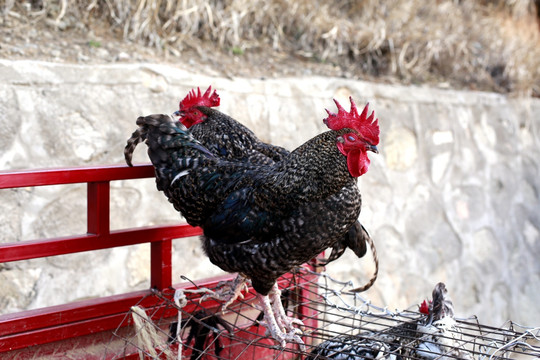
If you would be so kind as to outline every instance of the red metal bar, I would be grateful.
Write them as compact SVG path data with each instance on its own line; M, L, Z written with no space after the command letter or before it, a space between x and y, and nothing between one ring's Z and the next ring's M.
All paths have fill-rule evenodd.
M151 243L151 287L161 290L170 287L172 284L172 240L163 240L165 241Z
M81 183L88 183L87 198L87 234L47 239L14 242L0 245L0 262L15 261L145 243L151 242L151 262L152 285L162 289L171 285L172 273L171 259L172 239L197 235L201 235L201 229L184 224L173 226L158 226L119 230L110 232L110 181L154 177L154 171L152 165L139 165L132 168L121 166L95 167L66 169L46 169L34 171L15 171L0 173L0 189L21 187ZM4 315L0 316L0 352L76 337L116 328L130 308L150 291L143 291L46 308ZM140 305L146 307L156 305L148 301Z
M0 353L29 346L39 345L68 338L90 334L101 331L117 329L120 325L127 326L122 321L132 306L138 303L142 308L151 308L161 301L155 297L144 297L150 294L150 290L144 290L131 293L80 301L72 303L0 316ZM231 279L232 275L224 275L197 282L200 287L215 287L218 282ZM220 304L210 299L205 306L212 307ZM174 308L169 308L165 316L171 316L177 312ZM188 284L179 284L176 288L187 288ZM188 305L185 311L191 311ZM62 330L68 327L68 331Z
M49 239L23 241L15 243L0 244L0 263L5 262L23 260L88 251L159 241L163 239L175 239L185 237L201 235L202 233L201 228L196 228L186 224L171 226L157 226L113 231L107 235L82 235Z
M16 350L21 348L43 344L61 340L69 338L73 338L116 328L121 323L125 316L124 313L107 316L101 316L98 318L80 321L75 323L62 324L57 326L46 328L41 328L33 331L29 331L18 334L9 335L2 337L0 345L0 352ZM112 328L111 324L117 324Z
M88 183L87 198L87 232L90 234L108 234L110 227L109 221L110 207L109 203L110 201L110 183L107 181L102 181L98 182L92 182Z
M17 170L4 172L0 173L0 189L37 186L95 182L145 178L150 178L155 176L153 166L149 164L141 164L130 167L123 165L99 166L80 168L59 169Z
M102 316L107 316L124 312L145 296L149 294L150 290L144 290L130 293L94 299L84 300L71 303L44 308L3 315L0 318L0 336L31 331L42 328L49 328L63 324L76 322L90 319ZM148 301L141 306L151 306Z

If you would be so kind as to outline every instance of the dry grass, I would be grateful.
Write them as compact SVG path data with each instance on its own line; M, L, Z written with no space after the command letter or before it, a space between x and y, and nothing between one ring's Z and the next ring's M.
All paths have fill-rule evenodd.
M104 0L83 1L79 0L29 0L26 5L7 0L4 6L4 14L11 12L24 13L32 21L54 22L59 27L67 28L76 26L89 28L106 25L106 30L129 41L143 43L174 55L180 55L186 47L195 48L202 42L211 42L223 51L237 54L264 49L278 50L311 61L329 62L351 69L355 76L377 76L393 78L405 83L446 82L453 86L540 96L540 37L537 8L533 0L466 1L450 0L427 1L423 0L336 0L332 1L316 0Z

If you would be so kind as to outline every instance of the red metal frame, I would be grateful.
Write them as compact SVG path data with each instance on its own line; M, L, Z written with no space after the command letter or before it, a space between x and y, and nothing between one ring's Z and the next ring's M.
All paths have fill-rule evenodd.
M133 167L121 166L104 166L96 167L0 172L0 189L82 183L87 183L87 234L0 244L0 263L23 260L146 243L151 243L151 288L162 290L172 286L172 270L171 255L173 239L201 235L201 229L192 227L186 224L143 227L110 231L109 215L110 181L155 177L152 165L137 165ZM0 357L6 352L38 345L42 345L112 330L118 328L129 309L152 291L150 289L130 293L82 301L39 309L19 312L0 316ZM230 275L197 282L199 286L213 287L217 282L231 277ZM156 302L149 296L147 301L139 304L144 307L152 307ZM174 287L191 287L191 285L182 284Z
M202 230L185 224L170 226L154 226L110 231L109 220L110 182L116 180L150 178L155 175L152 165L138 165L133 167L117 166L21 171L15 171L0 173L0 189L79 183L87 183L87 234L0 244L0 263L104 249L151 242L151 288L164 289L172 285L172 266L171 261L172 239L200 235ZM150 292L147 290L68 304L4 315L0 316L0 352L12 350L90 334L101 331L115 329L132 305Z
M17 242L0 245L0 262L5 262L68 254L150 242L157 243L176 238L200 235L202 230L187 225L159 226L120 230L111 232L109 228L109 205L110 181L146 178L154 177L154 171L152 165L137 165L133 167L117 166L59 169L49 169L29 171L17 171L0 173L0 189L52 185L83 183L88 183L87 198L87 234L64 237ZM153 272L152 285L162 289L172 284L167 282L162 278L165 274L161 270ZM156 255L161 246L153 246L152 253L152 258L158 259Z

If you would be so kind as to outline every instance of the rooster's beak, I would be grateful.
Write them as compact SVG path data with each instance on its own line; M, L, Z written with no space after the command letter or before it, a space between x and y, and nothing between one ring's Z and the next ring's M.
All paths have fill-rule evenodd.
M175 116L182 116L183 114L183 112L179 110L177 111L176 111L172 114Z
M371 151L377 154L379 153L378 148L374 145L368 145L367 150Z

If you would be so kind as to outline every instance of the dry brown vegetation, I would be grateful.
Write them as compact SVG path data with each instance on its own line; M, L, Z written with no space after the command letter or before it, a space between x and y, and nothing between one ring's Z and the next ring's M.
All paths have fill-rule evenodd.
M284 53L299 62L329 64L344 70L343 76L409 83L445 83L453 87L486 90L530 96L540 96L540 33L537 8L539 1L525 0L453 0L398 0L364 1L342 0L327 1L321 0L102 0L85 1L75 0L35 0L23 2L8 0L3 3L4 26L11 26L10 17L32 24L48 24L48 29L65 32L71 29L108 33L118 39L151 47L170 59L190 50L209 57L208 50L217 47L215 62L225 55L240 57L250 53Z

